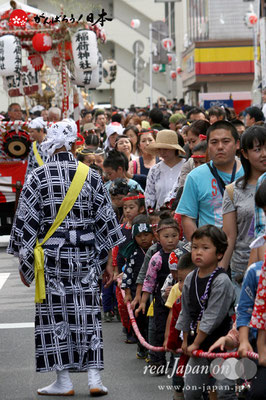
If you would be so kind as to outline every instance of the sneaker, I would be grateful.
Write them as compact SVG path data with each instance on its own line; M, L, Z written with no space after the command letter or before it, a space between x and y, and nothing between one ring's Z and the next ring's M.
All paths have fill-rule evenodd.
M139 359L146 359L147 353L146 351L141 350L136 353L136 358Z
M129 336L125 341L126 344L136 344L137 343L137 339L133 336Z
M117 322L121 322L121 320L119 312L117 307L114 307L114 317L115 317Z
M111 312L108 312L104 313L104 322L112 322L112 316Z

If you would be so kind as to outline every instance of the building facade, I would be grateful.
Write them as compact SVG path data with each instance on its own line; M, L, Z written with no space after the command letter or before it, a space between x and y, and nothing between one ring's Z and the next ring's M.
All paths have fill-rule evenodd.
M259 18L260 13L258 0L249 1L243 0L223 0L222 2L218 0L185 0L185 5L186 25L184 46L185 48L182 54L182 79L184 92L188 100L193 103L197 102L199 93L214 92L251 92L254 79L254 69L256 66L254 62L255 46L255 30L252 28L248 28L244 21L245 16L251 5Z

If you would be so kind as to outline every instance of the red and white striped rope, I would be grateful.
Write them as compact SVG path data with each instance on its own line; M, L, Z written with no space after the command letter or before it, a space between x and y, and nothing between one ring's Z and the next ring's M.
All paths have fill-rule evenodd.
M0 30L0 36L2 36L8 34L12 34L16 36L17 35L25 35L25 36L29 34L33 34L43 32L53 32L56 30L54 29L59 30L60 28L40 28L36 29L32 29L16 30L12 30L12 31L8 29L6 30Z
M67 118L68 114L67 105L67 78L66 69L65 50L65 40L64 42L63 40L61 49L62 53L62 75L63 93L63 105L62 110L63 114L63 118Z
M19 120L15 121L0 121L0 126L3 125L7 127L14 126L19 126L20 128L28 126L28 125L30 121L24 121Z
M127 303L127 308L132 326L135 333L138 339L143 346L149 350L151 350L157 352L165 351L164 347L157 347L153 346L146 342L144 338L142 336L139 330L134 316L133 311L131 308L130 302ZM237 358L239 357L238 352L220 353L211 353L205 352L201 350L196 350L192 353L195 357L208 358L206 359L225 358L223 359L232 358ZM248 357L254 359L258 359L258 353L248 351L247 354ZM175 353L183 353L182 349L178 349ZM124 299L125 295L124 290L121 290Z

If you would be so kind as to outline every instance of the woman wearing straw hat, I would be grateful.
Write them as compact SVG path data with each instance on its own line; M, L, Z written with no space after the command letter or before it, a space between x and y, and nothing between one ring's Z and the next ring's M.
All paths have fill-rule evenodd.
M164 204L164 200L178 178L182 167L185 161L180 154L186 155L184 149L179 145L177 133L171 130L162 130L157 133L156 141L147 147L147 151L155 155L159 155L162 160L151 168L148 174L145 195L145 199L147 210L148 208L159 209Z

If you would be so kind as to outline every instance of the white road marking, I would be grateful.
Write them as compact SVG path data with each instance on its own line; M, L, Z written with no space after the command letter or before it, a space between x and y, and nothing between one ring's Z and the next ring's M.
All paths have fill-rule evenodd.
M0 324L0 329L10 329L27 328L34 328L34 322L28 322L24 323L4 323Z
M0 273L0 289L2 288L8 278L10 274L11 273Z

